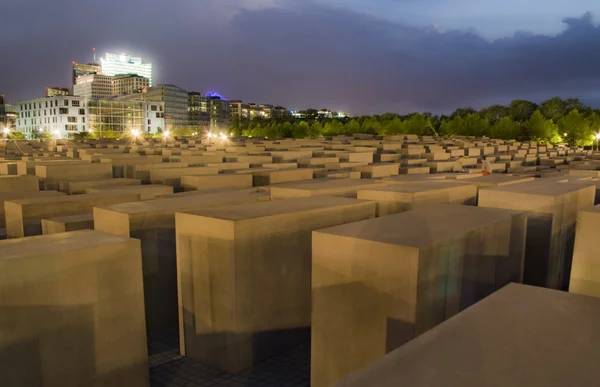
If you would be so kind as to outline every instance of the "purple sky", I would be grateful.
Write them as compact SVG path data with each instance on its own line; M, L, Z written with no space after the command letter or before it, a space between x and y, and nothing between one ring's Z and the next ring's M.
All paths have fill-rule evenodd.
M328 0L142 0L83 2L79 0L2 0L2 20L0 24L0 91L11 102L42 96L47 85L70 86L70 61L91 61L91 47L97 47L99 55L108 50L142 56L154 64L154 83L172 83L191 91L216 90L226 97L250 102L278 104L294 109L313 107L347 111L353 114L420 111L445 112L464 106L480 107L494 103L507 103L513 99L541 100L552 96L577 97L596 107L600 107L600 32L591 15L600 13L600 1L594 0Z

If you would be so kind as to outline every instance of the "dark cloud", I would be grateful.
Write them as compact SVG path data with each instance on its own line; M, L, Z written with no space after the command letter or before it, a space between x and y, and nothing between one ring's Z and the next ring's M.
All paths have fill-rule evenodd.
M289 108L326 107L360 113L423 111L443 112L467 105L478 107L497 102L506 103L512 99L543 99L551 96L580 97L593 105L600 101L595 91L600 87L600 28L594 25L590 14L564 20L567 29L556 37L520 32L511 37L489 42L471 31L442 31L434 27L420 28L398 24L347 11L335 10L306 1L294 1L293 7L283 6L244 10L237 0L217 2L212 0L159 2L151 0L108 1L82 6L80 1L70 0L43 1L26 0L22 1L8 0L7 8L13 16L34 5L41 7L26 23L19 16L0 26L0 89L12 100L36 97L50 84L68 84L70 60L86 60L93 45L104 51L113 50L140 53L155 63L155 81L176 84L189 90L217 90L228 97L257 102L281 104Z

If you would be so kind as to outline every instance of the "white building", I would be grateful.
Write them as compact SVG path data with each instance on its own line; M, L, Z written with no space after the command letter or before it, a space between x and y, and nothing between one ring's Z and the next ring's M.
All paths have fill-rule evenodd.
M107 98L113 95L113 77L99 74L89 74L77 78L74 86L73 93L75 96L98 99Z
M130 56L123 54L106 53L106 57L100 59L103 74L112 76L126 74L135 74L149 79L149 85L152 86L152 63L143 63L142 58Z
M141 132L154 133L165 128L164 109L164 103L145 101L123 101L100 99L92 99L76 96L55 96L23 101L16 104L18 115L16 122L16 130L23 133L27 138L31 139L35 137L36 132L46 131L56 138L66 138L78 132L95 132L100 133L104 131L126 132L134 128Z

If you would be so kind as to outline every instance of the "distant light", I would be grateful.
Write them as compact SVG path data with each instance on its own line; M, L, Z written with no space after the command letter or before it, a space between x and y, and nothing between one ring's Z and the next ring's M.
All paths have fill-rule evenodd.
M163 137L168 137L170 133L167 129L163 134L165 136Z
M597 133L595 137L597 140L600 139L600 133Z
M8 134L10 130L8 129L10 128L5 127L4 129L3 127L3 132L6 134Z
M212 133L208 133L208 137L211 138L213 137L213 134Z
M40 127L38 130L39 132L43 132L43 128Z
M565 132L564 135L564 137L567 137L568 135L569 134Z
M134 137L137 137L139 134L139 130L135 129L133 129L132 128L131 133Z
M227 135L226 134L222 134L220 135L221 139L226 140L227 139Z

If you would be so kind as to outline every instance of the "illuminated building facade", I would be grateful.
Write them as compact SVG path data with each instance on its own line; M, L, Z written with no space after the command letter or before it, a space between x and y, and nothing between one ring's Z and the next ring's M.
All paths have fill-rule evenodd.
M112 97L113 93L113 77L105 75L95 74L91 74L78 77L74 86L74 95L81 97L99 99Z
M197 92L190 92L188 95L188 109L189 123L194 129L201 130L224 130L228 128L231 116L229 103L225 98L214 92L210 92L203 95Z
M82 63L72 62L72 85L75 85L77 82L77 78L83 76L93 74L103 74L101 66L97 64L91 63L86 63L88 64Z
M70 88L52 87L46 87L46 97L63 96L73 95L72 94L72 92Z
M18 113L14 105L6 104L4 99L4 95L0 93L0 128L8 128L12 130L16 128L16 121L18 117Z
M289 114L288 110L283 107L264 104L245 103L240 100L229 101L231 113L231 117L238 117L241 119L251 119L256 117L265 119L276 118L281 118Z
M112 78L112 95L119 95L130 94L137 91L150 87L150 82L148 78L134 74L125 74L123 75L117 75Z
M101 66L103 74L106 75L113 76L127 74L135 74L147 78L149 81L149 86L152 86L152 63L143 63L142 58L129 56L124 54L106 53L105 57L100 59Z

